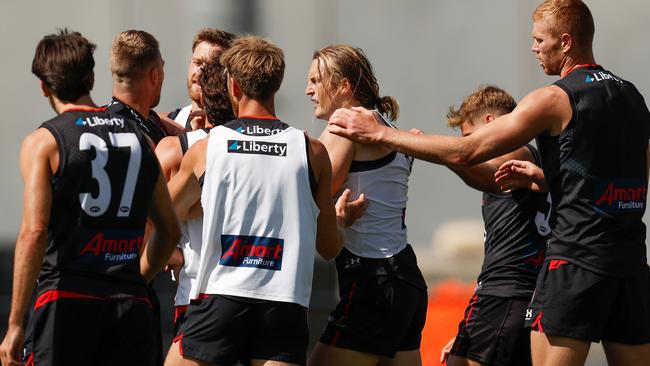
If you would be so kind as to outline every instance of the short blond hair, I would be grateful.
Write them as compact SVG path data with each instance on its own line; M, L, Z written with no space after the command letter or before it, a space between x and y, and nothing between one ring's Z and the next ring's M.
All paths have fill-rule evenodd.
M130 79L136 78L142 74L151 64L161 58L158 42L154 36L144 31L138 30L127 30L117 35L113 41L110 53L110 62L111 72L118 77Z
M509 113L516 107L516 103L513 97L503 89L490 85L484 85L464 99L460 107L456 109L454 106L451 106L447 114L447 123L449 127L456 128L460 127L464 123L468 123L472 124L474 119L485 113L493 113L497 115L501 115Z
M553 33L557 36L567 32L576 42L576 46L582 49L591 48L595 31L594 21L591 12L585 3L580 0L546 0L536 8L532 15L533 21L543 20L548 23Z
M232 44L231 47L222 54L221 58L221 62L230 76L239 84L243 94L253 99L262 101L266 100L276 93L279 89L283 79L285 64L283 51L271 42L259 37L253 36L247 36L236 39Z

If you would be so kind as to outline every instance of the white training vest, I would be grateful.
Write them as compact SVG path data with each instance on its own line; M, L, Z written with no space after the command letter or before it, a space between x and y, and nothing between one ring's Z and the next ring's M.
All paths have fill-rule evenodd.
M179 274L178 283L175 299L175 306L187 305L190 300L190 296L191 288L195 281L198 270L201 249L203 220L202 216L186 221L180 221L181 235L180 247L182 251L184 259L184 264ZM206 131L201 129L185 133L188 149L196 142L208 135Z
M272 136L248 136L221 125L212 129L208 144L204 182L201 199L204 213L203 239L197 283L192 289L192 298L197 298L201 294L219 294L294 303L307 307L310 299L315 251L316 223L319 212L310 189L307 149L304 132L290 127Z
M182 108L174 119L174 121L184 129L185 129L187 121L188 118L191 112L192 106L191 104Z
M403 250L407 244L407 230L404 224L404 218L408 197L408 183L412 162L412 158L400 153L395 152L377 160L368 162L353 162L352 168L340 189L339 195L347 188L351 189L353 199L357 199L359 194L364 193L369 203L366 213L345 230L345 247L355 255L368 258L389 258Z

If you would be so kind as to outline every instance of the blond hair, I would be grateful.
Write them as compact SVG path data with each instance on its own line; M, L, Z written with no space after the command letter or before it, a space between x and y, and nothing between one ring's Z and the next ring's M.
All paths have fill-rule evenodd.
M493 113L497 115L502 115L512 112L516 106L516 102L512 96L502 89L491 85L484 85L464 99L460 107L456 109L454 106L451 106L447 114L447 123L449 127L455 128L459 127L463 123L468 123L473 124L474 119L485 113Z
M313 56L313 60L317 60L319 67L319 74L322 64L325 75L320 75L328 91L333 90L334 85L341 83L346 78L353 89L353 96L363 107L372 109L376 108L380 112L389 116L390 120L397 120L399 113L399 105L396 99L391 96L379 97L379 86L372 67L367 57L362 49L343 44L331 45L314 52Z
M221 59L221 63L225 68L228 73L238 84L243 94L255 100L264 101L274 95L279 89L282 82L285 68L284 55L282 50L271 42L259 37L253 36L246 36L237 39L232 43L231 47L222 54Z
M136 30L127 30L117 35L113 41L110 53L110 62L111 72L116 76L120 78L131 79L139 77L151 64L161 58L158 42L154 36L144 31Z

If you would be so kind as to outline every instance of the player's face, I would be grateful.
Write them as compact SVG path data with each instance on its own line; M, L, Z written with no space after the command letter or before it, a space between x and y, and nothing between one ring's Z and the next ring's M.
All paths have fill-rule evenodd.
M324 70L316 58L315 60L313 60L308 73L307 87L305 92L310 98L313 104L314 110L314 116L319 119L328 120L329 118L337 108L333 102L331 91L328 91L322 79Z
M199 77L201 69L210 58L213 52L221 54L222 50L218 45L214 45L207 42L199 42L193 51L189 66L187 81L188 94L191 100L199 103L201 90L199 83Z
M534 21L532 34L533 42L531 50L539 61L539 64L542 68L545 74L550 75L559 75L561 70L563 57L561 38L553 32L547 21L540 19L535 21Z
M471 121L466 121L461 123L460 127L462 136L465 137L470 135L476 131L478 129L487 124L487 123L480 118L476 118Z

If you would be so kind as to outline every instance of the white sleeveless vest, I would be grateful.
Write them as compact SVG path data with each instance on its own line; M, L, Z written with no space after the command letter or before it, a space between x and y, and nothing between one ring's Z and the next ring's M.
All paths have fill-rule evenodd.
M174 120L180 127L184 129L186 127L186 123L189 116L191 112L192 106L192 104L189 105L182 108L174 119Z
M360 193L364 193L369 205L364 215L357 220L349 227L345 229L345 247L355 255L368 258L389 258L403 250L407 244L407 230L404 224L404 218L408 196L408 182L411 170L412 158L400 153L394 153L394 157L391 161L380 167L371 167L365 170L350 172L340 189L339 194L349 187L352 193L352 198L356 199ZM362 165L368 163L363 161Z
M175 299L175 306L187 305L190 300L190 294L191 288L196 279L200 256L202 237L203 218L201 216L190 220L180 222L181 236L180 246L184 257L184 264L179 274L178 283ZM196 142L208 135L208 133L200 129L186 133L188 149Z
M272 136L247 136L221 125L212 129L209 138L204 182L201 200L204 212L203 239L197 283L192 289L192 298L197 298L201 293L229 295L268 300L295 303L308 307L310 296L315 252L316 222L319 212L310 189L307 149L304 132L290 127Z

